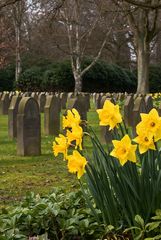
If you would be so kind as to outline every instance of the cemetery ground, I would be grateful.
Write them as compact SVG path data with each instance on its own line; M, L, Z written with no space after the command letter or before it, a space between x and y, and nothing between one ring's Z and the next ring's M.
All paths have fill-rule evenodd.
M79 188L78 182L75 176L69 173L67 169L66 162L62 160L62 156L54 157L52 151L52 143L54 139L54 136L44 136L44 116L45 115L41 114L41 156L26 157L18 156L17 157L16 140L12 141L8 136L8 115L0 115L0 124L1 128L0 137L0 174L1 178L0 185L0 208L8 206L18 205L19 201L21 201L27 192L33 192L37 194L44 195L49 193L55 187L61 187L67 191L73 191ZM88 114L88 120L90 124L95 130L99 131L97 112L92 108ZM87 149L91 149L90 143L86 138L85 147Z

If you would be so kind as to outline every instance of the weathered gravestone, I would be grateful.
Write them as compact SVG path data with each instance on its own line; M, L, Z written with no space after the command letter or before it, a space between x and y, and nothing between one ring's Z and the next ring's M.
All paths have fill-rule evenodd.
M134 100L132 95L128 95L125 99L124 108L124 120L125 122L128 126L132 126L133 124L133 112L134 104Z
M42 112L43 114L44 110L44 109L46 101L46 97L45 93L40 93L38 96L38 102L40 110L40 112Z
M63 92L60 94L61 105L61 109L66 109L67 97L67 93Z
M146 107L144 99L144 97L137 97L134 102L133 115L133 123L132 125L133 135L136 136L136 126L141 120L140 113L146 113Z
M119 101L123 101L125 98L125 94L121 93L118 93L118 99Z
M3 94L0 101L0 114L5 115L9 114L8 113L8 109L10 104L9 94L7 93L3 93Z
M93 93L92 96L93 104L97 105L96 104L96 93Z
M87 113L89 111L91 107L90 106L90 98L91 98L89 93L82 93L82 96L85 98L86 108Z
M27 97L23 97L19 104L17 119L17 154L20 155L24 156L39 155L41 154L41 132L40 117L39 106L37 102L34 98Z
M38 96L36 92L32 92L31 94L31 98L32 96L37 102L38 100Z
M146 97L145 95L145 101L146 111L148 114L153 107L153 101L152 97L147 95Z
M96 109L100 109L101 107L101 101L102 97L101 94L97 93L96 95L95 104Z
M11 139L12 139L17 137L17 116L19 103L21 99L21 97L17 96L13 96L9 107L8 114L8 134Z
M4 93L0 92L0 101L1 99L1 98L3 94Z
M49 95L46 99L46 103L44 109L44 131L46 135L58 135L60 130L60 110L61 112L60 104L60 100L59 98L55 96Z

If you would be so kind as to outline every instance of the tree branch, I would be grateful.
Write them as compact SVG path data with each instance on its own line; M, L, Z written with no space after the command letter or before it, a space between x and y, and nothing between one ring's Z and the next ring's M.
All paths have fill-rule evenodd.
M150 4L145 2L147 1L143 2L140 2L139 0L123 0L121 1L129 3L135 6L138 6L143 8L158 9L160 8L161 10L161 4L160 3L154 4L156 3Z
M92 64L89 64L83 71L82 69L81 76L81 77L96 63L100 57L103 49L106 43L107 39L110 34L113 27L114 22L116 21L117 15L116 15L113 21L113 25L112 23L110 28L107 32L104 40L101 46L100 50L99 50L97 55L91 63Z
M5 0L7 1L2 1L4 2L0 3L0 10L3 8L8 6L11 5L16 4L14 3L19 2L23 0Z

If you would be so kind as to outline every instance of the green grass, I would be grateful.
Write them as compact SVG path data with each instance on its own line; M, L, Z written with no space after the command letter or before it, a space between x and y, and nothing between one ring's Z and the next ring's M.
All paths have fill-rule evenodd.
M44 117L42 113L41 117L42 133L42 140L41 144L42 154L41 156L31 157L25 157L17 156L16 142L8 138L8 116L0 116L0 180L0 207L16 204L25 196L27 191L33 191L42 195L47 193L52 190L53 187L62 187L68 190L74 189L78 187L78 182L75 176L67 172L66 162L62 160L62 156L54 157L52 153L52 143L54 139L54 136L45 136L43 130ZM97 114L93 108L88 114L88 121L92 124L90 124L95 130L97 133L99 130ZM91 149L90 141L86 139L85 142L85 146L87 149Z

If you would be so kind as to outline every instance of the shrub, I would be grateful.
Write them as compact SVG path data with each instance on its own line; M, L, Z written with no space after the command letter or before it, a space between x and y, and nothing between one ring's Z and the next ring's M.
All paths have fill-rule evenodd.
M14 85L15 73L14 65L10 65L4 68L5 69L0 69L0 91L9 91L13 90Z
M135 85L134 81L135 77L130 71L125 69L125 70L117 65L109 64L103 61L97 61L97 62L88 72L87 71L83 77L83 91L92 92L126 92L124 91L130 92L134 91ZM83 68L87 66L92 61L88 60L84 60L86 61L83 64Z
M37 91L41 90L42 76L42 69L39 67L35 66L31 68L26 70L23 72L21 74L17 84L17 88L22 91Z
M90 70L85 73L83 77L82 84L83 89L81 89L85 92L99 92L108 91L109 87L108 74L107 68L107 64L106 63L102 61L98 61ZM83 69L88 66L91 62L91 60L85 60L82 67L83 67Z
M26 61L23 65L23 70L18 81L17 88L23 91L63 91L67 92L74 91L74 86L75 84L70 61L66 60L61 62L51 63L51 61L40 59L36 64L29 68L29 65ZM131 92L135 91L136 87L136 78L134 74L128 70L122 68L117 65L108 64L104 61L99 61L95 62L97 63L83 75L82 80L82 91L87 92ZM82 66L83 69L91 63L91 59L84 59Z
M56 63L50 66L50 70L47 70L44 74L44 80L43 82L45 89L48 85L48 83L52 88L56 88L57 91L62 91L69 92L74 90L74 78L72 72L70 61L66 61L68 60L65 61ZM49 84L50 81L53 83Z
M150 92L160 92L161 90L161 67L160 65L156 65L154 66L150 66L149 77L149 82Z
M13 239L28 239L28 237L32 237L37 236L46 235L46 239L65 239L71 240L74 239L97 239L102 236L105 230L103 224L98 223L87 206L83 197L81 191L66 193L60 189L56 188L58 189L54 189L52 193L42 198L38 195L31 193L27 195L25 200L20 206L8 211L4 210L0 217L0 236L5 238L1 238L3 239L8 240Z

